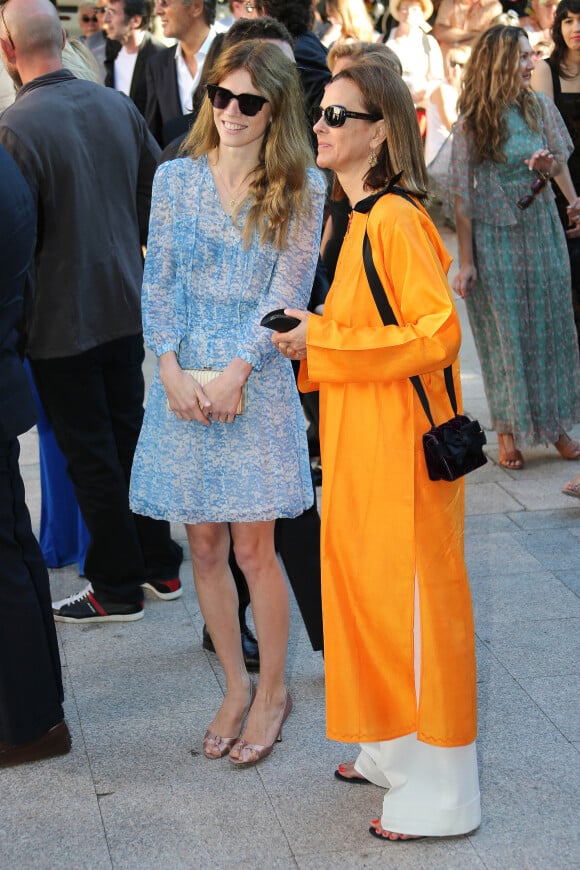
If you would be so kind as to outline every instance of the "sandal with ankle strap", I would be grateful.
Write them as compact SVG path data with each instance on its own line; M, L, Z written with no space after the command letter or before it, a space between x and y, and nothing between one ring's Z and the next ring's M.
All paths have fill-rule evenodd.
M359 774L358 772L354 771L354 762L348 762L345 764L339 764L337 768L334 772L334 775L338 780L352 784L360 784L367 785L372 784L369 780ZM346 775L346 771L353 769L353 776ZM352 767L346 765L352 765Z
M562 433L554 445L562 458L572 461L580 459L580 443L569 436L565 433Z
M500 466L510 470L522 470L524 466L524 461L522 453L514 447L511 449L507 449L505 445L504 438L511 437L513 444L513 436L500 433L498 433L499 459L498 461Z

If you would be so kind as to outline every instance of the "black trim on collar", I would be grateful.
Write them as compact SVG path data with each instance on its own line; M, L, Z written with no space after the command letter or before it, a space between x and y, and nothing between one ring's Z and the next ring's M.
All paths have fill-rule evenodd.
M365 214L369 212L379 198L392 191L402 176L402 172L393 176L389 181L386 187L360 201L354 205L353 210L354 211Z

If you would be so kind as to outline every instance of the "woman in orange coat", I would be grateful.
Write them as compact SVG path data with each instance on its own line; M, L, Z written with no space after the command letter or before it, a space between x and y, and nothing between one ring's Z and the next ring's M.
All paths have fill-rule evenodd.
M338 767L339 780L374 783L388 789L380 818L374 820L369 831L384 840L456 835L476 829L481 819L475 744L476 718L474 631L469 586L463 557L464 481L434 483L428 478L421 438L430 425L408 377L421 375L437 425L453 416L442 369L452 363L456 394L461 396L457 358L461 330L446 277L450 258L421 202L426 196L426 171L411 97L401 79L370 60L360 61L337 75L327 87L314 129L318 139L318 166L334 170L353 210L323 317L292 310L302 323L290 332L273 334L273 340L284 356L301 360L301 389L320 389L324 496L322 502L323 599L328 737L362 746L357 760ZM369 234L374 264L399 324L383 326L365 275L362 251L365 228ZM382 191L400 177L398 183L412 200Z

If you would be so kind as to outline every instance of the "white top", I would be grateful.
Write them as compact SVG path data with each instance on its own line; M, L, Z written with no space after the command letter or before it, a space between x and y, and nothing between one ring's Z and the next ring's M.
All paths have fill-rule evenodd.
M448 137L450 132L443 121L438 104L429 98L426 109L427 115L427 122L425 144L425 161L428 166L438 153L443 143ZM456 106L459 92L447 82L440 82L441 94L446 110L454 122L458 116Z
M181 105L183 114L188 114L192 112L192 97L201 77L201 73L206 56L213 41L218 32L223 32L225 29L222 24L216 23L211 26L207 37L199 50L195 55L197 66L196 75L192 76L183 56L180 42L177 44L175 54L176 67L178 87Z
M115 89L129 96L130 92L131 84L135 66L137 60L138 52L128 53L124 45L119 52L114 62L114 79Z
M391 32L386 44L397 54L403 69L402 77L409 89L417 106L426 106L429 89L428 83L436 80L440 80L444 78L443 62L440 47L434 38L426 34L419 28L415 28L407 35L395 37L396 27ZM416 94L426 89L427 93L426 97L417 100Z

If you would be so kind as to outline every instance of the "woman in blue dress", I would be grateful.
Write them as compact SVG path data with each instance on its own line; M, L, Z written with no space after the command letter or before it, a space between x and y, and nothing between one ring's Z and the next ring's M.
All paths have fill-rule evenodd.
M274 523L277 518L298 516L314 502L304 420L290 362L278 354L260 321L271 309L305 307L310 294L318 253L324 197L324 181L313 165L296 68L275 45L253 41L231 48L219 57L209 77L208 96L184 145L184 157L161 165L155 178L143 293L145 339L158 358L132 472L130 504L135 512L186 524L199 604L226 677L226 697L203 738L207 758L229 757L237 765L254 764L269 753L293 704L284 683L289 620L288 590L274 550ZM237 561L248 581L261 661L259 684L255 695L242 658L236 591L228 565L229 523ZM216 375L205 385L185 370L215 369ZM236 413L244 390L245 410Z
M455 195L460 268L453 285L466 304L480 360L493 427L498 434L500 464L513 471L523 468L522 446L553 443L564 459L580 459L580 447L565 431L580 420L580 364L572 309L570 272L565 237L548 180L552 176L575 212L579 204L566 162L573 148L563 120L551 100L529 88L534 61L527 33L518 27L497 26L485 32L478 40L466 68L459 103L460 115L455 129L449 181L450 192Z

